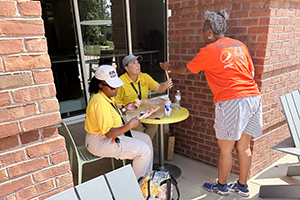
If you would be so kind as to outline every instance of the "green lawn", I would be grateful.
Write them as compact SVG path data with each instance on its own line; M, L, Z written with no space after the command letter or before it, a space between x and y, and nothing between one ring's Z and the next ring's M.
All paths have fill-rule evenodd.
M109 41L107 41L108 45L107 46L101 45L88 45L84 47L85 56L86 55L100 55L100 52L101 50L114 49L114 47L113 42Z

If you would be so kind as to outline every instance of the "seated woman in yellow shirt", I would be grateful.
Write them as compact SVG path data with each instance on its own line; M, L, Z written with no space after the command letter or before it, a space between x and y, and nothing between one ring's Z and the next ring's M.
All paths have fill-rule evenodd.
M123 66L127 72L120 76L120 78L124 83L124 85L120 87L117 95L115 99L117 104L119 108L123 107L129 103L133 102L137 99L148 99L148 91L154 92L161 93L165 92L168 88L172 88L173 84L171 79L166 81L164 84L160 84L156 81L149 75L141 72L141 68L139 63L142 59L142 56L137 56L130 54L125 57L122 62ZM156 124L149 124L139 123L139 125L134 129L139 131L144 132L149 135L152 140L158 127ZM124 112L127 109L122 108Z
M137 117L132 119L125 125L122 121L122 115L113 98L118 94L118 87L123 86L123 81L119 78L115 69L109 65L102 65L96 69L94 78L93 77L89 86L89 91L92 95L86 110L85 129L87 131L85 144L88 150L93 154L97 156L108 157L113 157L117 159L132 159L133 170L137 179L144 176L152 170L153 160L153 151L152 142L149 136L145 134L131 129L137 127L139 120ZM125 107L129 110L137 109L132 102ZM129 131L129 136L124 136Z

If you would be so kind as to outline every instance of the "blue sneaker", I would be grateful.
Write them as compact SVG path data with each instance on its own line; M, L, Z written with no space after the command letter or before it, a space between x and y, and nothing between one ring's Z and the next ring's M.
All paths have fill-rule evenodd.
M218 184L217 180L216 179L215 183L204 183L203 187L205 187L203 188L210 192L215 192L222 195L228 195L230 192L228 188L228 185L227 184L224 186L223 187Z
M228 183L229 189L229 190L233 192L237 192L240 196L244 197L248 197L250 194L249 189L248 191L248 187L247 183L243 188L240 184L237 183L237 181L234 183Z

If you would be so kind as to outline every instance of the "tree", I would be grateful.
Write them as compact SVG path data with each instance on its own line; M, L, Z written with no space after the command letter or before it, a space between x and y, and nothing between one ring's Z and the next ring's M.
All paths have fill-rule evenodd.
M80 21L95 20L99 20L103 19L107 20L111 19L110 14L110 5L107 4L107 0L78 0L79 9L80 17ZM83 40L84 44L103 44L103 43L105 39L103 35L100 33L104 33L104 26L92 25L94 26L89 26L83 25L85 26L81 26Z

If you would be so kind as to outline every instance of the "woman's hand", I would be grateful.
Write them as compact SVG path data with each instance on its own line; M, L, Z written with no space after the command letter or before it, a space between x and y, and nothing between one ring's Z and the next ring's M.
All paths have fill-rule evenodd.
M169 71L180 74L184 75L188 74L192 74L192 72L188 69L186 65L180 64L182 65L172 65L168 62L160 62L160 67L164 70Z
M172 88L173 86L172 80L170 79L168 80L163 84L158 84L152 91L159 93L161 93L165 92L168 88Z
M128 122L128 124L130 127L130 129L135 128L137 127L140 121L138 118L138 116L137 116L133 118Z
M164 83L164 84L166 88L170 88L170 90L173 86L173 83L171 79L170 79L168 80Z
M165 70L169 71L169 69L171 66L172 65L168 62L162 62L164 63L160 62L160 67L164 70Z
M137 110L137 107L134 102L133 103L129 103L124 106L126 109L127 110Z

